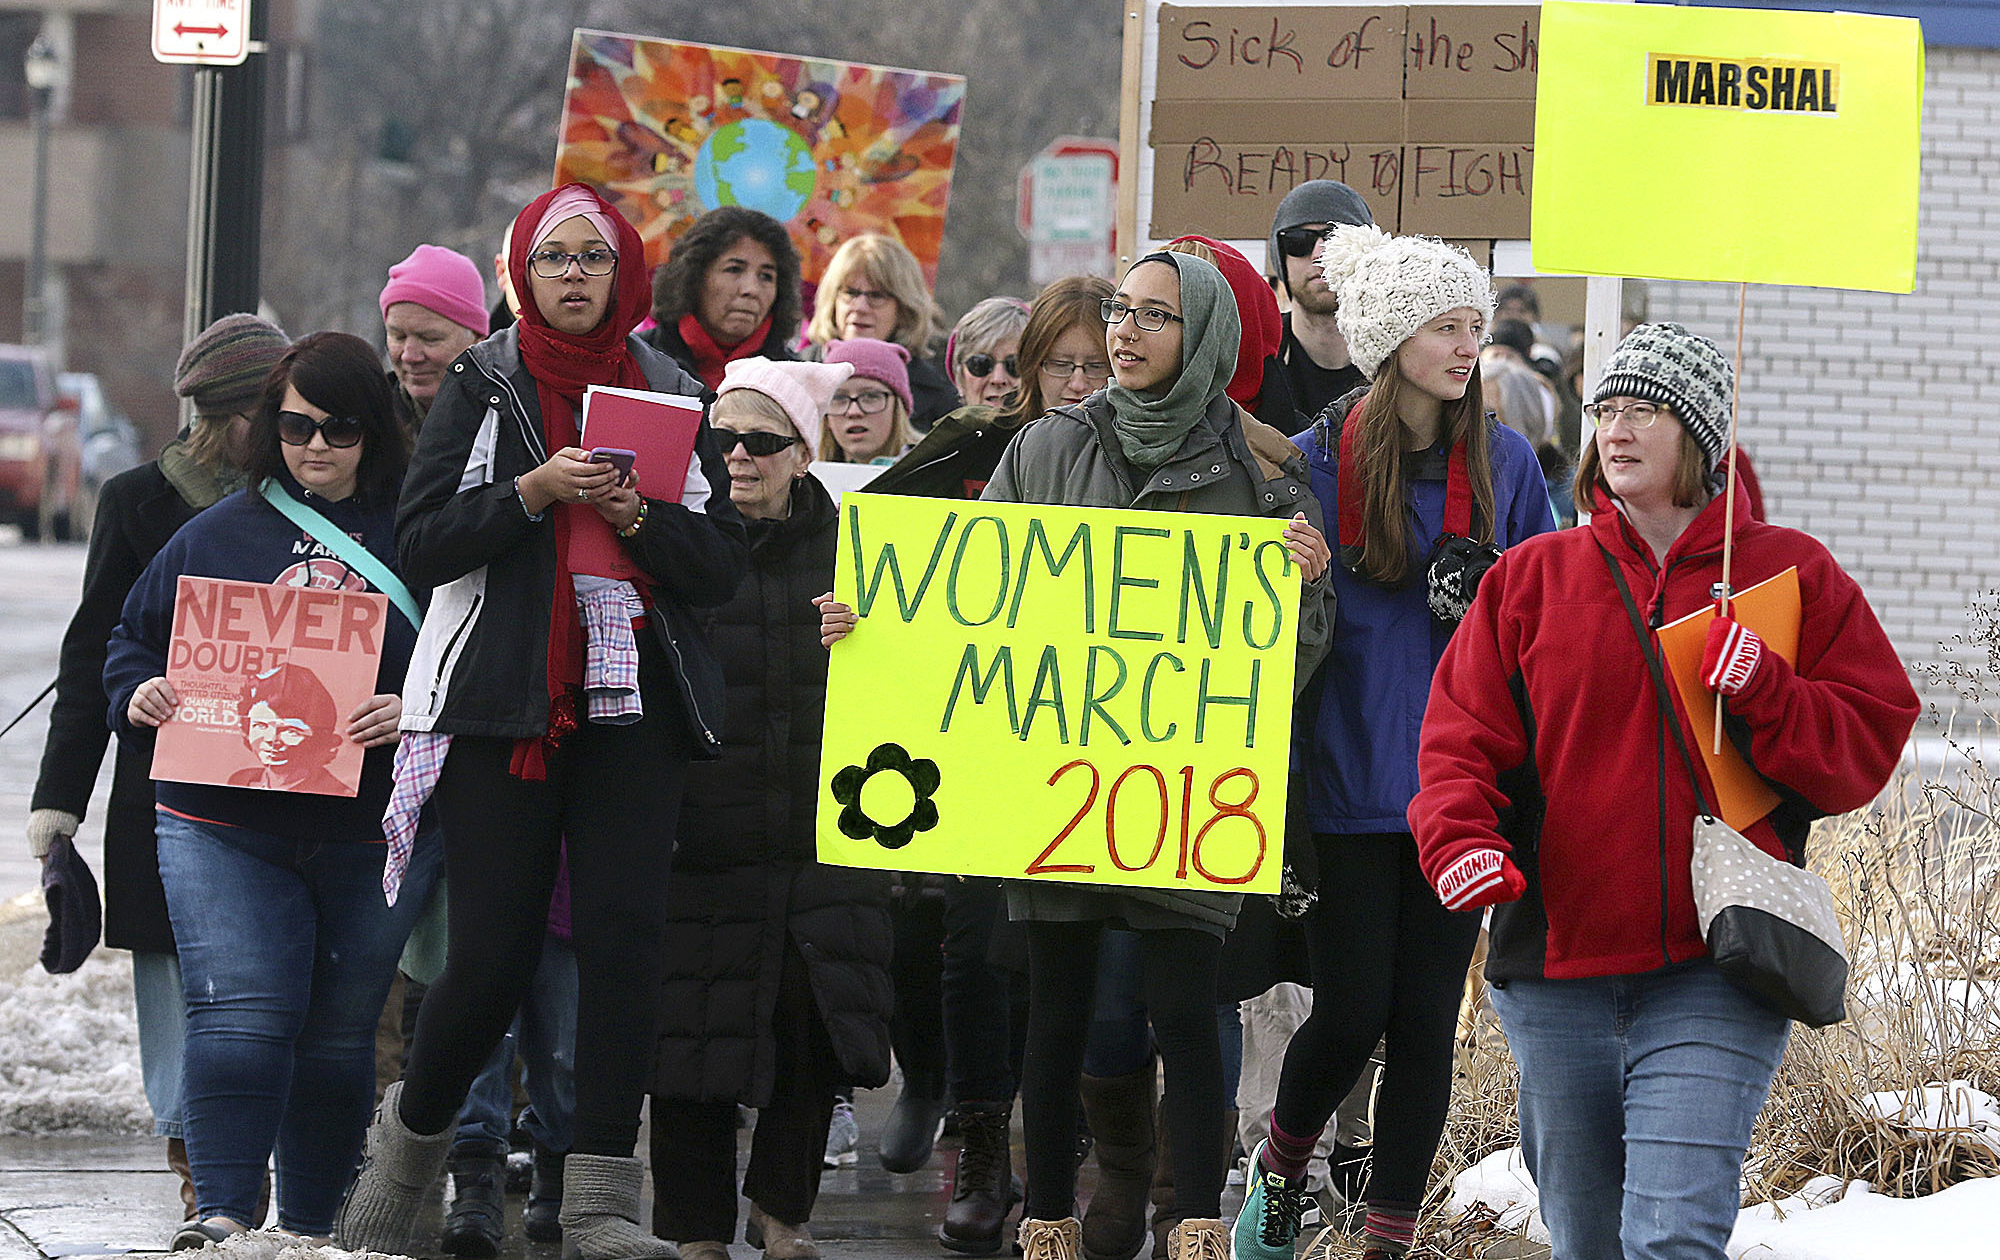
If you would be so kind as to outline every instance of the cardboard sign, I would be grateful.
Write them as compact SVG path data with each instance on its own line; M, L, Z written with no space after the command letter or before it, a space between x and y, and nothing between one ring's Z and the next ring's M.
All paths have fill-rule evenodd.
M842 500L835 594L859 614L856 631L832 649L817 825L819 859L839 865L1101 884L1276 893L1282 856L1300 579L1281 541L1282 519L955 501L849 492Z
M178 697L178 708L158 730L151 777L160 780L353 797L358 793L364 750L343 735L350 713L374 695L389 603L383 594L297 585L271 585L182 576L178 581L166 676Z
M1544 7L1544 48L1535 145L1539 158L1532 228L1534 266L1539 270L1690 280L1758 282L1908 292L1914 287L1924 53L1921 28L1916 20L1855 14L1551 2ZM1867 195L1828 198L1829 180Z
M765 212L786 225L801 255L803 280L816 285L837 246L852 236L876 232L899 240L914 253L934 286L966 84L960 76L579 29L573 39L554 180L587 182L619 208L641 233L649 267L664 261L674 241L702 212L736 204Z
M1314 179L1337 179L1360 191L1385 230L1474 239L1514 239L1527 236L1532 185L1535 79L1539 56L1539 9L1533 5L1208 7L1160 6L1156 84L1148 141L1154 151L1152 235L1162 239L1193 231L1234 239L1265 237L1278 201L1296 185Z

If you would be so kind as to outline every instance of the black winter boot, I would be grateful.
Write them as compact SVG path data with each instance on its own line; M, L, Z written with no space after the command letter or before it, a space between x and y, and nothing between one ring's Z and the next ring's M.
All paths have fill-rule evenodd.
M505 1200L506 1150L502 1144L475 1141L454 1145L446 1164L452 1177L454 1197L443 1227L440 1246L446 1254L476 1260L490 1260L498 1255L505 1233Z
M1013 1187L1010 1138L1011 1102L993 1103L961 1103L955 1112L961 1145L944 1220L938 1231L938 1241L947 1249L965 1254L988 1255L1001 1248L1007 1217L1018 1200Z
M539 1242L560 1242L562 1237L559 1215L563 1191L563 1175L564 1155L536 1144L533 1153L532 1179L525 1211L525 1233L529 1239Z

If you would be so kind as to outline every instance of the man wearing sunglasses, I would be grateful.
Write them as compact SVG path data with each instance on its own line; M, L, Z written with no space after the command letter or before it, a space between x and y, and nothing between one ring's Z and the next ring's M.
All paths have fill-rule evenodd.
M1277 357L1285 369L1294 401L1306 422L1313 420L1330 402L1367 381L1354 365L1336 324L1336 298L1320 274L1317 260L1319 241L1333 225L1372 225L1372 215L1361 195L1345 184L1330 180L1314 180L1298 185L1280 201L1267 244L1267 268L1273 272L1290 298L1290 309L1284 318L1284 337Z

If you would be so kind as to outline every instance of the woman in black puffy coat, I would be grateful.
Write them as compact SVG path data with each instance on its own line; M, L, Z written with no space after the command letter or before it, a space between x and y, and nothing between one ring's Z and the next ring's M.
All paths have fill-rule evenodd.
M806 1227L816 1196L836 1083L878 1087L888 1078L891 934L885 873L822 865L815 860L814 824L827 666L813 597L827 589L835 560L836 508L828 492L806 471L828 397L852 370L848 364L779 363L753 358L729 363L711 418L730 472L730 495L748 524L752 565L733 601L704 615L729 688L721 759L693 768L679 821L654 1073L651 1139L655 1234L678 1242L683 1260L722 1260L736 1229L735 1153L738 1103L759 1109L743 1194L751 1201L745 1239L774 1258L818 1255Z

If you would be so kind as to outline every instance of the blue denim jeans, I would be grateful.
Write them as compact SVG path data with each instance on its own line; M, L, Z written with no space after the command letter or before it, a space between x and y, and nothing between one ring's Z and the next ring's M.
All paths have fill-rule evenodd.
M322 843L186 819L163 811L157 815L160 869L181 963L187 1012L183 1123L201 1217L224 1216L252 1226L264 1169L275 1149L279 1225L307 1235L330 1234L337 1205L357 1163L374 1098L374 1032L405 941L427 898L442 858L436 833L419 835L398 903L387 907L381 887L385 845Z
M186 1026L186 1003L178 958L173 952L133 951L134 994L143 1088L154 1119L154 1134L174 1139L182 1136L182 1080Z
M575 1106L575 1040L578 992L576 954L570 942L552 935L545 937L542 955L527 995L508 1032L474 1083L458 1116L455 1148L474 1144L503 1152L510 1143L513 1094L510 1071L517 1051L522 1058L528 1106L521 1114L521 1125L541 1148L561 1154L570 1149Z
M1738 1214L1740 1169L1751 1132L1789 1038L1789 1021L1742 993L1704 959L1638 975L1572 980L1510 980L1490 993L1521 1073L1519 1111L1526 1164L1540 1190L1542 1213L1551 1233L1555 1260L1720 1260Z

